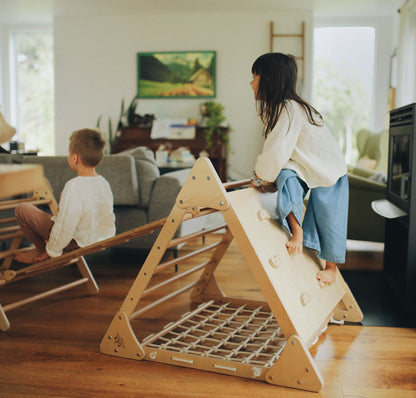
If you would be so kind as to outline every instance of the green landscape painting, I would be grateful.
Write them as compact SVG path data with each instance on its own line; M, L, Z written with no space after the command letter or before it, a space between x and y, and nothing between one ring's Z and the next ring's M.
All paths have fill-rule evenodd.
M138 98L214 98L216 94L215 90L216 84L215 80L216 68L216 51L191 51L189 52L163 52L141 53L137 53L138 80Z

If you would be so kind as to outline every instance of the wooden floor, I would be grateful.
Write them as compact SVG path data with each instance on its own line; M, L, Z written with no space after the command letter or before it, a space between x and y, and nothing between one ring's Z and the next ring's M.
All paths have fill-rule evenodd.
M358 325L330 325L310 351L323 377L325 385L321 393L312 393L270 385L264 382L145 361L134 361L100 354L99 345L109 324L119 308L136 276L144 257L131 252L112 250L107 252L89 256L87 259L101 291L97 296L87 296L85 287L81 286L38 302L7 312L11 327L9 331L0 333L0 397L197 397L236 398L246 397L267 398L274 397L383 398L392 397L403 398L416 397L416 329L368 327ZM262 297L237 246L233 243L215 275L227 294L256 298ZM69 281L76 274L73 266L12 284L0 290L0 303L4 304L21 298L42 288L53 288L55 284ZM382 252L376 247L369 251L350 245L345 269L365 268L371 270L380 270L382 266ZM171 301L167 312L172 315L178 306L181 312L187 309L189 300L185 294ZM144 335L154 327L155 320L145 320L141 331ZM202 243L198 240L188 246L197 246ZM207 240L218 239L214 235Z

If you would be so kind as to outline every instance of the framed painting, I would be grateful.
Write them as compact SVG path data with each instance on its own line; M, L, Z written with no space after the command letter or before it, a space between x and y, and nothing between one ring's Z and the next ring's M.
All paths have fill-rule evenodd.
M137 93L139 98L215 98L216 94L216 51L182 51L180 52L150 52L137 54Z

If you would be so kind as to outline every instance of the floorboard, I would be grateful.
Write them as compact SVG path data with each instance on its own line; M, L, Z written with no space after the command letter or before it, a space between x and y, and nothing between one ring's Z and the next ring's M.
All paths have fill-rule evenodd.
M302 398L309 397L346 398L407 398L416 397L416 329L409 327L385 327L361 325L330 325L310 351L324 379L325 385L321 393L312 393L270 385L263 382L145 361L135 361L100 354L99 345L112 318L119 309L145 258L141 253L114 249L89 256L87 260L100 288L98 296L89 296L82 286L8 312L11 327L9 331L0 333L0 397L191 397L200 398L209 396L233 398L249 397L264 398L277 397ZM216 277L227 294L262 299L261 292L255 283L239 250L233 242L216 273ZM69 267L0 288L0 303L5 304L13 300L24 298L26 293L52 287L56 284L69 281L76 275L75 268ZM377 247L370 250L350 246L344 272L362 270L369 273L382 271L382 252ZM190 306L185 294L168 303L166 319L144 320L140 334L145 335L173 316L173 308L182 312ZM200 240L187 245L194 246L202 245ZM218 238L210 235L208 242Z

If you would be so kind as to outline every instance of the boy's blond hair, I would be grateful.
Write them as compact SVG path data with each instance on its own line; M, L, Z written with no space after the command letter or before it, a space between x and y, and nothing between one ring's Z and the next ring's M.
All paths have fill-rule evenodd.
M78 130L73 132L70 137L69 148L69 152L78 154L83 164L90 167L96 167L101 161L104 155L105 141L100 132L97 130L85 128L85 129Z

